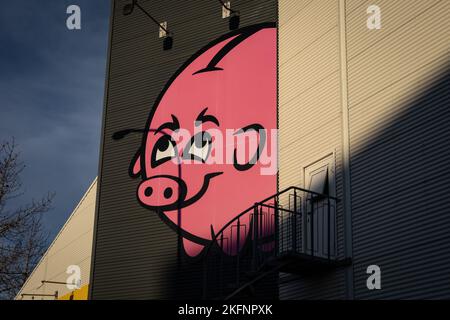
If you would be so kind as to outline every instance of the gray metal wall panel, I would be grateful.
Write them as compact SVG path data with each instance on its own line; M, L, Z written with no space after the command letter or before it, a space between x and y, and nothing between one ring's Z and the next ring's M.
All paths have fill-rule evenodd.
M143 6L160 21L168 21L169 28L174 34L174 45L172 50L162 51L162 41L158 37L158 27L136 9L132 16L122 16L122 8L127 0L116 0L113 16L110 67L108 83L107 105L104 114L103 150L100 174L100 185L97 220L91 298L96 299L112 299L116 298L137 299L166 298L192 298L201 294L200 264L191 264L181 272L177 272L177 235L154 214L138 205L135 194L138 181L128 177L128 166L141 141L141 135L131 135L120 141L113 141L110 136L116 131L126 128L143 128L155 99L169 78L192 54L211 41L228 32L228 20L221 18L221 7L217 1L198 0L182 1L177 0L139 1ZM277 1L233 0L231 6L241 12L241 26L277 20Z
M450 60L448 36L450 32L450 2L446 0L421 1L417 0L381 0L376 3L382 10L382 30L369 30L366 25L368 6L374 4L371 0L345 0L346 51L351 155L351 192L353 221L353 263L355 298L450 298L450 286L447 270L450 262L449 205L450 176L448 143L450 136L449 82ZM338 92L341 85L338 72L339 66L333 61L338 58L337 37L332 34L336 31L337 1L313 1L281 0L279 4L280 38L280 99L280 188L301 182L301 167L324 153L332 146L336 149L337 159L340 159L339 124L332 121L335 113L340 117ZM297 278L283 276L280 288L281 298L342 298L345 285L341 273ZM382 270L382 290L368 290L366 268L372 264L378 264ZM339 176L337 186L338 197L342 196ZM337 173L341 165L337 160Z
M368 30L363 23L367 17L365 10L371 1L347 0L347 33L351 152L353 237L355 299L367 299L450 298L450 285L448 274L450 263L450 223L448 190L450 190L450 152L447 145L450 140L450 62L448 37L450 33L448 14L450 10L450 2L446 0L421 1L417 0L377 1L382 11L382 30ZM382 290L368 290L366 286L366 268L373 264L381 266Z

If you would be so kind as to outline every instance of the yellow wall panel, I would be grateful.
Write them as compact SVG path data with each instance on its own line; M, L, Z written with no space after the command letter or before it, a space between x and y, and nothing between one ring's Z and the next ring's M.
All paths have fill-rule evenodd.
M72 292L68 293L63 296L59 297L58 300L86 300L88 299L88 295L89 287L87 284L79 289Z

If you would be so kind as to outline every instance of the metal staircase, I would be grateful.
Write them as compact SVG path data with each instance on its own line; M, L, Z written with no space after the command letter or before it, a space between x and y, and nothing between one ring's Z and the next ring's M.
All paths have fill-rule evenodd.
M255 287L260 280L270 276L277 276L279 272L298 274L333 268L349 262L337 259L336 215L336 206L339 200L331 196L292 186L255 204L239 214L225 225L221 230L214 235L210 245L206 248L203 258L203 299L225 299L250 297L257 294Z

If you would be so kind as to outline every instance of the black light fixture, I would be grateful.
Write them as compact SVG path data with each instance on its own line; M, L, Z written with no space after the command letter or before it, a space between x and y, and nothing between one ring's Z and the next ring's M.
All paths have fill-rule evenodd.
M234 30L239 28L240 20L240 16L238 12L233 12L229 19L229 28L230 30Z
M128 16L126 15L130 15L133 12L135 4L136 4L136 0L132 0L132 2L128 4L126 4L123 8L123 15Z
M132 2L125 5L124 4L123 11L123 15L127 16L128 15L132 14L133 10L134 12L134 7L137 7L146 15L165 32L165 34L163 42L163 50L169 50L172 48L173 44L173 40L172 33L165 27L154 18L139 4L137 0L132 0Z
M240 24L240 15L239 11L236 11L227 6L222 0L218 0L221 4L223 8L224 8L231 13L230 17L229 18L229 29L232 30L238 29Z
M164 37L163 44L163 50L170 50L172 48L173 44L173 38L169 35L168 35Z

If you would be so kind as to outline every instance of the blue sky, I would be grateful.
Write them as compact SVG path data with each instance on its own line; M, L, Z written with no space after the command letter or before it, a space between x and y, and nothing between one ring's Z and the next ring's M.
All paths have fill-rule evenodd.
M3 1L0 13L0 139L4 140L14 137L20 149L26 168L22 176L25 194L20 200L25 203L33 198L38 199L48 191L56 193L53 210L44 216L44 225L51 238L56 234L97 174L98 158L107 50L110 0L17 0L15 1ZM66 9L71 3L81 7L81 30L71 31L66 28Z

